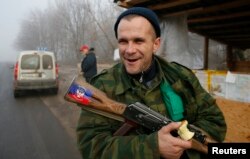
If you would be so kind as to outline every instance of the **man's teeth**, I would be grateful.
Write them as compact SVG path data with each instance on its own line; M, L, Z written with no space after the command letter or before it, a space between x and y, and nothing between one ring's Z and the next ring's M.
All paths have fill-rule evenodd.
M135 59L128 59L128 61L133 62L138 61Z

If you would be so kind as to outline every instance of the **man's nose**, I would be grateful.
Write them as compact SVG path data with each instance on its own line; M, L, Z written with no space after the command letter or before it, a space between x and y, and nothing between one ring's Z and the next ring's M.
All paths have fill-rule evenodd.
M127 53L134 53L136 50L135 45L132 43L128 43L126 50Z

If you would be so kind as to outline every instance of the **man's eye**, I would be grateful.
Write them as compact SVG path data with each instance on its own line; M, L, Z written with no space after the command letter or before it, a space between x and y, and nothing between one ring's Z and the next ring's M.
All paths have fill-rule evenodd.
M124 40L119 40L118 43L121 44L126 44L126 41Z
M137 39L134 41L138 44L140 44L144 42L144 40L142 39Z

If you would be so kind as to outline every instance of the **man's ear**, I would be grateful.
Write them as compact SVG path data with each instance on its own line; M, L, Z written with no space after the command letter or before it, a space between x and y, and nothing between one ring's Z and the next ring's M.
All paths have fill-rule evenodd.
M154 45L153 48L154 46L153 51L155 54L160 47L161 40L159 36L158 38L156 38L154 42Z

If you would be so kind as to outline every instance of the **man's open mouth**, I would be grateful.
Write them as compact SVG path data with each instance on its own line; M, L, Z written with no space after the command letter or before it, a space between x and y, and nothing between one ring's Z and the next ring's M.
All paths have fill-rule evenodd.
M127 59L128 62L135 62L139 59Z

